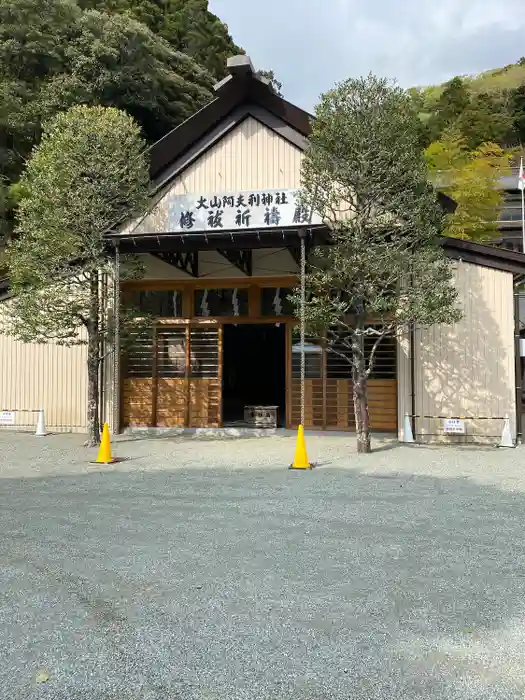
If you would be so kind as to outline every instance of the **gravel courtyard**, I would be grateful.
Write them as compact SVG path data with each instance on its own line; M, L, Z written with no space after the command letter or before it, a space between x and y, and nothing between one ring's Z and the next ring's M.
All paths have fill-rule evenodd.
M504 699L525 698L525 447L507 451L490 448L443 449L403 446L380 440L373 455L357 457L352 436L307 436L309 455L319 466L311 472L289 472L286 467L293 457L294 437L233 440L174 438L121 438L113 443L114 453L129 459L109 468L88 464L97 454L82 447L81 436L67 435L39 438L2 432L0 436L0 698L62 700L317 700Z

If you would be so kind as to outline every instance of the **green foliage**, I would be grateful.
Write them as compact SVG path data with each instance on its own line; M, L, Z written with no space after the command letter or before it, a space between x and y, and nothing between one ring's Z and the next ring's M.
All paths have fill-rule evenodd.
M433 188L428 184L426 166L419 147L417 116L406 93L371 75L365 79L345 81L323 96L316 110L316 118L302 167L302 199L304 206L319 212L331 228L334 244L318 250L311 261L307 275L308 300L306 318L308 332L316 334L326 333L329 349L345 346L344 356L352 364L358 433L365 452L369 449L369 429L363 403L366 399L366 382L372 369L375 350L366 359L363 348L365 335L375 337L374 348L386 336L391 336L415 323L421 326L455 321L459 317L449 261L445 258L438 239L442 229L442 214ZM367 327L365 322L373 317L374 328ZM299 305L297 293L293 300Z
M510 102L505 95L481 93L472 97L468 104L459 116L456 122L457 127L463 136L468 147L472 149L478 148L482 143L489 142L504 144L512 143L514 139L513 129L514 121L512 112L510 108Z
M258 76L262 78L267 80L272 87L276 94L282 97L283 96L282 91L282 84L275 76L274 72L271 70L258 70Z
M225 74L227 57L244 52L234 42L225 24L208 9L208 0L79 0L81 7L98 9L102 11L125 13L147 26L152 32L166 40L174 49L191 57L217 80L221 79Z
M430 134L434 137L440 134L455 122L469 103L469 95L466 87L463 81L460 77L456 77L447 83L443 92L437 101L434 113L429 121Z
M10 105L5 108L0 128L3 143L12 144L5 156L3 173L13 182L18 177L25 157L39 137L41 123L61 110L78 103L114 106L127 111L142 125L144 135L150 141L155 140L192 114L211 98L212 77L189 57L175 50L145 27L129 17L82 10L69 0L0 0L0 91L10 96Z
M212 88L217 79L224 76L228 56L242 52L233 42L225 25L209 11L207 0L83 0L77 3L72 0L0 0L0 240L11 233L14 200L8 196L9 187L17 182L32 147L39 141L42 123L75 104L114 106L127 112L141 125L143 135L150 144L191 116L212 98Z
M513 124L515 132L520 143L525 143L525 82L516 89L512 96L512 111L514 123Z
M92 302L89 282L102 271L111 272L104 233L111 224L145 209L148 199L149 183L145 144L140 135L139 128L130 117L114 108L76 106L54 118L45 130L41 143L34 150L21 180L24 193L18 209L17 238L8 246L7 261L14 297L10 305L9 333L22 340L40 342L55 340L69 345L86 341L79 329L83 326L89 330L95 321L101 328L100 319L93 319L90 311Z
M426 149L425 156L432 181L455 201L457 206L455 212L446 216L444 233L449 236L472 240L480 242L489 240L499 235L497 219L503 202L503 194L498 185L499 177L510 174L510 154L494 143L484 143L472 151L458 132L450 131L441 140L433 143Z
M421 141L426 148L432 141L440 140L450 128L459 130L469 147L473 150L486 142L494 142L504 147L510 147L523 140L523 103L520 98L521 86L525 84L525 65L520 59L519 63L488 71L476 76L456 77L444 85L424 88L413 88L407 91L422 122Z

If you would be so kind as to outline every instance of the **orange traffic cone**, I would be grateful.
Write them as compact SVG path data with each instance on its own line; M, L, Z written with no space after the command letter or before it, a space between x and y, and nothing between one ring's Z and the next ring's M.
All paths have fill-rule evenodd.
M296 449L293 463L290 467L290 469L312 469L311 465L308 461L304 434L304 430L303 425L299 425L297 438L296 445Z
M110 464L118 461L112 457L110 440L109 427L107 422L105 422L103 428L101 442L97 459L95 463L100 464Z

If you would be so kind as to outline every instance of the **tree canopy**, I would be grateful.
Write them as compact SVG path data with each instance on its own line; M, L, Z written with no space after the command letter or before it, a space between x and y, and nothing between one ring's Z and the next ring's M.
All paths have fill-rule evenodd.
M193 114L211 99L213 84L225 75L227 58L242 51L233 41L225 24L209 11L206 0L78 0L0 0L0 242L12 229L13 210L18 198L17 182L26 159L40 137L42 123L75 104L113 106L126 111L137 121L147 142L152 143ZM281 87L270 70L266 75L278 91Z
M11 182L16 181L25 158L39 137L41 123L63 109L78 103L112 106L125 110L137 119L147 140L154 141L192 114L211 98L213 77L191 58L175 50L167 43L131 17L92 10L84 11L70 0L0 0L0 90L9 96L9 102L0 113L2 137L5 148L3 155L3 173Z
M492 142L506 148L523 145L525 138L524 124L525 65L519 60L518 63L471 77L456 76L442 86L433 86L421 89L412 88L408 92L415 108L419 112L422 125L422 144L427 147L432 141L438 141L451 129L458 131L468 147L473 151L483 143Z
M450 196L456 203L456 210L445 217L444 233L449 236L483 242L489 241L499 235L498 222L499 213L504 199L503 192L498 186L498 181L501 176L510 174L510 163L511 155L494 142L483 143L474 150L470 150L466 141L458 132L452 130L446 133L440 140L433 143L426 149L425 154L431 179L439 189Z
M78 0L82 8L94 8L99 10L127 14L145 25L156 35L166 40L174 50L190 56L197 63L204 68L217 80L225 76L226 61L229 56L245 52L233 42L226 25L208 9L208 0Z

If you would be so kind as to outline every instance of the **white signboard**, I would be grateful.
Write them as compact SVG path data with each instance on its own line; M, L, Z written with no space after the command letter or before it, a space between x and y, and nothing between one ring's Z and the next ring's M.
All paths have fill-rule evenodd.
M321 217L299 204L296 190L257 190L228 193L205 193L193 195L173 195L170 199L168 207L168 224L170 232L185 233L211 231L227 231L305 226L322 223Z
M15 413L12 411L0 411L0 425L13 425L15 422Z
M525 339L520 339L520 357L525 357Z
M444 432L448 434L465 434L465 425L464 421L457 419L448 419L444 421Z

